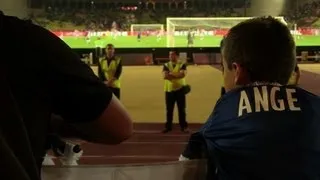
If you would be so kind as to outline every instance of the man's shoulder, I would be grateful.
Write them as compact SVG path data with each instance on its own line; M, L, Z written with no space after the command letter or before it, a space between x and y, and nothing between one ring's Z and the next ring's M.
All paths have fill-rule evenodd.
M318 118L320 118L320 96L314 94L306 90L301 88L297 88L298 97L301 102L302 106L302 110L305 112L307 112L310 114L312 114Z
M120 60L122 59L121 56L116 55L115 57L114 55L114 60L118 61L122 61Z
M164 63L162 66L163 71L169 71L168 63Z
M108 59L105 57L101 57L100 56L99 61L106 61Z
M297 94L298 97L305 97L310 99L319 100L320 100L320 97L302 88L295 86L291 85L285 86L270 84L257 84L259 85L255 85L245 86L231 90L221 97L221 101L225 101L229 99L235 98L239 98L242 95L247 95L249 99L257 97L258 94L262 95L265 93L269 95L271 94L278 95L288 95L288 91ZM272 98L271 96L267 96L265 97Z
M39 28L43 28L33 23L32 20L26 19L20 19L17 17L5 15L0 15L0 17L4 27L4 29L9 28L6 30L14 30L15 33L21 33L19 34L15 34L17 37L17 35L21 35L23 37L24 34L22 33L27 33L34 32L31 30L30 32L30 29Z
M181 67L181 68L185 69L187 66L186 62L181 61L180 63Z
M277 113L285 111L294 111L302 106L307 103L304 99L306 92L299 88L292 86L284 86L267 84L263 85L254 85L246 86L232 90L223 95L217 102L215 107L215 111L218 112L228 119L246 117L262 112L267 113Z
M6 44L13 43L18 43L14 41L17 39L25 38L27 38L26 34L28 33L29 27L32 23L22 20L16 17L3 15L0 15L0 29L2 37L1 37L3 41L8 41L9 41L8 43ZM22 43L24 43L23 39L19 44ZM27 48L28 48L28 46L24 47ZM9 38L11 39L10 42L9 39Z
M31 21L26 21L18 18L18 17L6 15L2 13L0 13L0 16L4 21L8 21L20 23L30 22Z
M257 129L263 128L269 125L280 127L287 125L291 127L296 123L300 122L307 119L311 120L320 118L320 112L317 110L320 105L319 97L315 96L300 88L292 86L264 85L259 85L257 86L248 86L235 89L228 92L219 99L209 119L210 123L210 128L218 127L223 128L230 127L245 131L250 130L250 128Z
M319 100L320 102L320 96L313 93L307 90L300 87L295 87L298 93L309 98L316 99L314 100ZM291 86L286 86L289 87L293 87Z

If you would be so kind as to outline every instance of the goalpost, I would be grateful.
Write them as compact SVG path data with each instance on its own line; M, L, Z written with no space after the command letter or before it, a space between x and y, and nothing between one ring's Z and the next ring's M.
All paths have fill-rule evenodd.
M176 34L180 31L194 31L195 28L200 28L206 30L212 30L210 31L221 29L228 29L236 25L241 22L255 17L170 17L166 19L166 29L167 43L167 47L175 47L175 38ZM286 21L285 21L284 17L274 17L277 19L287 25Z
M164 25L162 24L131 24L130 31L131 29L131 34L134 34L135 32L146 31L157 31L161 33L163 33L164 27Z

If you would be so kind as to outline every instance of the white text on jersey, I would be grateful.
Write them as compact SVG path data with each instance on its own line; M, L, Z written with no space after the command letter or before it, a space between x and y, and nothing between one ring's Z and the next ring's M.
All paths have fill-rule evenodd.
M286 93L286 98L285 96L282 100L281 98L277 98L276 94L280 92L280 87L272 87L272 88L268 90L267 86L263 86L259 87L255 87L253 88L254 96L254 102L250 102L247 92L245 90L241 91L240 99L239 104L238 115L239 117L247 113L266 111L283 111L287 110L294 111L301 111L301 108L297 106L298 99L296 97L296 89L291 88L287 88L285 89ZM286 104L288 105L286 108Z

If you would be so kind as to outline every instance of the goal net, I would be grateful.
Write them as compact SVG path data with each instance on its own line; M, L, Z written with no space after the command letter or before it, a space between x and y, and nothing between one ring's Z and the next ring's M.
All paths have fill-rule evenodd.
M151 34L154 33L158 34L159 33L163 33L164 27L164 25L162 24L131 24L131 35L137 34L139 32L147 32L147 31L151 33Z
M255 17L212 17L214 18L206 17L176 17L172 18L166 18L166 29L167 43L167 47L176 47L181 45L181 43L177 43L176 41L181 39L181 37L184 37L184 43L187 39L186 38L191 31L195 36L199 36L201 34L204 36L214 36L221 37L232 27L243 21L250 19ZM283 17L274 17L285 24L287 24Z

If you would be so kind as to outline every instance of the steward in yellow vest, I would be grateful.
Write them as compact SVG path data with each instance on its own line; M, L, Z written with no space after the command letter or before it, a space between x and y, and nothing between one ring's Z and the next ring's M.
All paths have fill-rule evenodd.
M289 80L288 85L298 85L300 78L300 70L298 66L299 65L296 65L294 71L291 76Z
M122 66L121 59L119 56L115 56L114 53L114 47L111 43L106 46L106 56L102 58L99 59L98 70L98 74L100 79L105 82L105 83L110 89L117 98L120 99L120 89L121 85L120 83L122 71Z
M186 82L185 78L186 72L186 64L178 61L179 57L177 51L170 51L170 61L164 64L163 68L164 82L165 99L166 105L166 124L163 133L169 133L172 129L173 117L174 107L176 103L178 108L179 122L182 132L188 132L187 128L188 124L186 120L186 95L183 90L183 87L186 86Z

